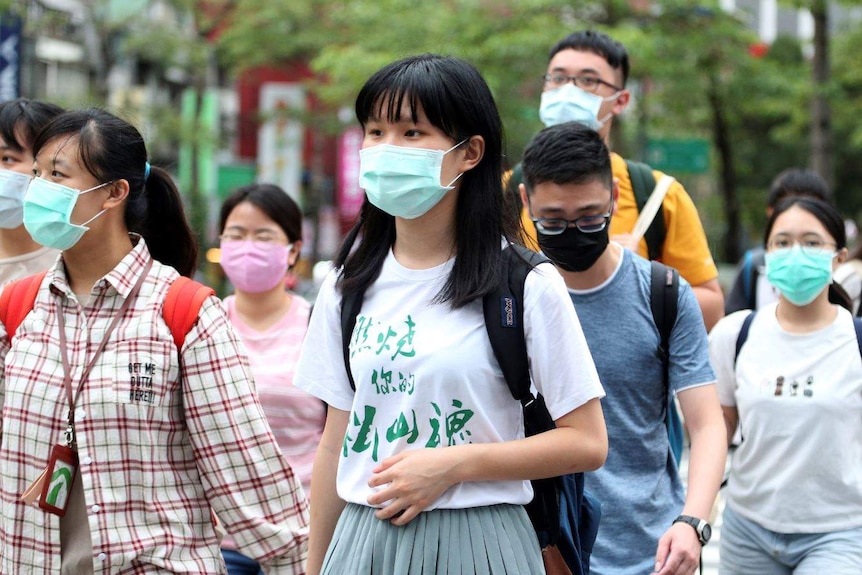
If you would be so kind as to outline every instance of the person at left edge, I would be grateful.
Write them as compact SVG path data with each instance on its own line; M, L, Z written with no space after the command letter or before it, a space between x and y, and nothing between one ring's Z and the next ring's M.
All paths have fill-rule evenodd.
M324 431L313 469L308 572L344 575L407 573L538 573L544 571L538 539L523 506L532 496L529 479L594 469L605 460L607 444L599 400L603 393L582 332L560 276L545 262L527 275L524 293L524 330L534 384L543 395L558 428L525 439L521 405L511 395L495 359L485 326L481 297L498 287L502 242L513 233L503 220L501 122L489 88L474 66L450 57L422 54L386 65L367 81L356 99L356 115L364 131L359 180L367 195L358 222L350 232L317 299L294 382L330 405ZM340 316L341 301L352 291L364 291L364 299L348 349L354 392L345 369Z
M642 575L654 571L662 575L689 575L697 569L701 548L710 539L709 515L723 476L726 451L725 428L709 357L708 343L703 321L690 285L680 277L676 320L670 335L665 384L665 365L656 352L661 342L651 310L651 263L609 238L609 230L618 195L609 154L600 134L576 121L545 128L526 146L523 162L524 183L520 187L522 202L529 210L542 253L555 263L568 288L607 395L601 401L608 428L609 455L603 468L585 474L585 488L602 502L601 524L591 557L590 572L596 575ZM683 486L664 423L668 388L677 396L692 438L687 490Z
M211 295L202 305L199 318L179 351L161 313L167 289L179 275L193 273L198 249L186 221L178 191L166 171L149 165L141 133L124 121L97 108L58 115L37 137L33 145L35 177L24 198L24 224L37 242L64 251L44 279L32 309L11 338L0 328L0 400L3 404L0 458L0 572L83 575L90 573L226 573L211 513L215 511L244 552L261 560L271 573L299 574L304 572L308 524L307 507L300 485L273 438L256 395L248 363L218 299ZM19 499L45 468L49 456L64 442L70 427L70 448L77 450L78 470L70 489L65 516L60 518ZM98 343L105 340L104 352L98 353Z
M52 103L24 98L19 98L0 103L0 285L49 268L57 258L58 250L40 245L32 239L23 225L23 197L33 175L32 143L37 133L53 118L63 112L62 108Z

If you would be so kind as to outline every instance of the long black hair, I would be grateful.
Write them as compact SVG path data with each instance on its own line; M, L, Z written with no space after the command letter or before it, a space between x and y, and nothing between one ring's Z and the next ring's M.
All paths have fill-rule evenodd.
M31 147L37 133L55 117L64 112L62 108L52 103L24 98L18 98L0 104L0 135L7 146L20 152Z
M779 202L767 223L764 235L764 246L768 246L768 241L777 218L792 207L797 207L813 215L824 227L836 244L836 250L844 249L847 245L844 223L840 214L833 206L825 201L813 197L799 196L791 196ZM829 287L829 302L840 305L852 312L852 300L842 286L833 280Z
M429 121L457 143L476 135L483 137L485 146L483 158L475 167L464 174L457 200L455 223L456 256L453 268L436 300L457 309L492 291L498 285L502 238L515 238L517 222L504 216L502 182L502 124L491 92L481 75L471 64L452 57L427 54L401 59L379 70L365 83L356 100L355 108L357 119L363 127L373 116L399 122L403 104L407 104L415 122L420 105ZM365 198L358 220L345 239L334 263L343 269L337 285L343 294L363 292L375 281L395 239L395 222L393 217L374 206ZM354 244L360 236L359 244L353 252Z
M152 256L161 263L172 266L183 275L189 276L194 273L197 263L198 246L185 215L181 195L166 170L148 164L146 147L140 132L125 121L101 109L91 108L63 113L52 120L36 137L33 143L34 156L49 142L61 137L76 137L81 164L99 181L108 182L123 179L129 183L129 193L125 207L124 218L127 229L140 234L145 240Z

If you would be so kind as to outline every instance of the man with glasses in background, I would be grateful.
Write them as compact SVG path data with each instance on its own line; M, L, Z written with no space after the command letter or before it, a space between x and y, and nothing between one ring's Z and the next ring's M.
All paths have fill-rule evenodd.
M619 199L610 232L613 239L644 257L658 260L675 269L692 285L708 330L724 315L724 299L718 280L718 272L710 252L703 227L693 202L680 183L674 180L668 188L655 217L658 222L643 222L649 232L632 235L640 213L633 185L633 177L643 182L644 197L652 193L656 182L660 182L664 174L652 170L644 164L626 161L616 153L611 153L612 172L619 185ZM628 55L624 46L602 33L590 30L576 32L559 41L551 50L546 74L542 77L543 87L539 117L547 127L574 120L599 132L606 145L610 146L609 137L614 118L623 112L629 104L631 94L625 87L629 72ZM507 187L514 191L521 179L516 167ZM649 246L646 238L655 240Z
M602 518L589 569L595 575L640 575L653 572L663 575L692 575L698 566L701 548L710 538L709 516L722 479L726 454L726 432L710 363L705 326L690 285L681 277L677 298L677 318L670 333L667 365L657 353L660 337L650 308L651 263L609 239L619 191L612 174L610 154L600 134L580 123L568 122L544 129L525 148L520 196L536 231L539 248L554 263L566 282L607 396L602 402L609 438L609 455L604 467L586 475L586 488L602 502ZM666 396L665 367L668 388L677 394L692 439L687 494L670 450L665 421Z

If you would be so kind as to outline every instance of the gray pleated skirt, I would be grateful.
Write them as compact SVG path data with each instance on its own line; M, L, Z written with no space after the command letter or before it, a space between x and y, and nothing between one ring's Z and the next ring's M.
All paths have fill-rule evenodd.
M348 503L339 519L324 562L322 573L336 575L536 575L545 573L536 534L523 507L505 504L465 509L440 509L423 512L404 527L394 526L387 520L379 520L374 515L375 509L368 506Z

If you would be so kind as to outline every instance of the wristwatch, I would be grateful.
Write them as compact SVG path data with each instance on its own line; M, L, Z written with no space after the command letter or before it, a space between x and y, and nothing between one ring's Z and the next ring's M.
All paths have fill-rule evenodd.
M673 524L680 522L688 524L694 528L697 534L699 540L702 546L706 545L710 539L712 534L712 527L707 521L687 515L681 515L673 521Z

